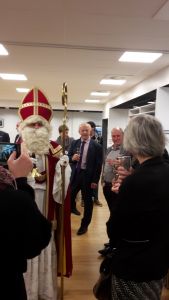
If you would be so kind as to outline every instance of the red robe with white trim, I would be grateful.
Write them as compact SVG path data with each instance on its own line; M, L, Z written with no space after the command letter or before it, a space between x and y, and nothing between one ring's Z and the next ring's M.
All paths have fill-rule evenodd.
M45 215L49 221L56 221L55 239L56 243L57 251L57 257L58 275L60 275L61 269L61 254L59 249L59 245L61 230L60 232L61 226L61 204L57 203L53 198L53 183L55 175L55 171L56 165L59 160L59 157L62 149L60 145L53 141L50 141L50 145L49 154L45 155L46 173L46 211ZM63 258L64 264L64 276L69 277L72 273L72 254L71 237L71 233L70 210L70 192L68 187L66 198L65 196L64 207L64 260Z

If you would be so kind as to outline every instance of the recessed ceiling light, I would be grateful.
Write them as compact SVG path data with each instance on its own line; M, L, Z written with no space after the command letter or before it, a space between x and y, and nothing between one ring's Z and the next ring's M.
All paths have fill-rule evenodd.
M91 92L91 96L96 96L105 97L110 95L110 92L106 92L105 90L105 92L101 91L97 91L95 92Z
M99 103L101 101L97 99L86 99L85 102L88 103Z
M127 81L124 79L102 79L100 82L101 85L122 85Z
M5 80L15 80L26 81L27 79L27 77L23 74L12 74L4 73L0 73L0 77Z
M1 44L0 45L0 55L8 55L9 54L5 47Z
M162 57L162 53L158 53L142 52L131 52L125 51L127 52L124 52L122 56L119 59L119 61L124 62L130 62L147 63L151 63L158 59L161 55Z
M25 93L29 92L30 89L26 88L16 88L16 91L20 93Z

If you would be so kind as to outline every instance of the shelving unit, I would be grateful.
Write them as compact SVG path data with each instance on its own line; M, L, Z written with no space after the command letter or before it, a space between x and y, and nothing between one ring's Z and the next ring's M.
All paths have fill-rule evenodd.
M129 110L129 116L130 118L137 115L142 114L148 114L155 115L155 103L150 103L152 104L143 105L145 106L136 107L132 109Z

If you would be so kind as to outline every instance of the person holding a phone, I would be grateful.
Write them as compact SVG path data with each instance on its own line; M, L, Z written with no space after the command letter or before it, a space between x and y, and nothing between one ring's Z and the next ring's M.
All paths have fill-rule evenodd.
M47 246L51 237L51 224L40 212L35 202L33 189L28 185L26 177L32 169L33 165L31 160L28 154L23 153L16 159L16 152L14 151L10 156L8 160L8 170L1 166L0 167L0 229L1 245L0 249L1 265L1 298L8 300L14 299L15 300L26 300L27 298L23 276L23 273L26 272L27 266L27 260L40 254L41 250Z

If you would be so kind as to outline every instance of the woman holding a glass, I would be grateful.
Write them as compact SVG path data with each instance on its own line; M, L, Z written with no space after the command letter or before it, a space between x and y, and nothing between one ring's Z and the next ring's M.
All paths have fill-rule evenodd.
M128 151L139 161L139 165L132 174L126 177L120 185L117 195L117 205L111 223L112 228L111 243L114 248L112 262L113 266L112 285L112 299L149 300L160 300L164 276L166 275L169 267L169 171L169 164L165 162L162 157L165 146L165 138L162 126L158 120L152 116L148 115L140 115L131 119L124 133L123 146Z

